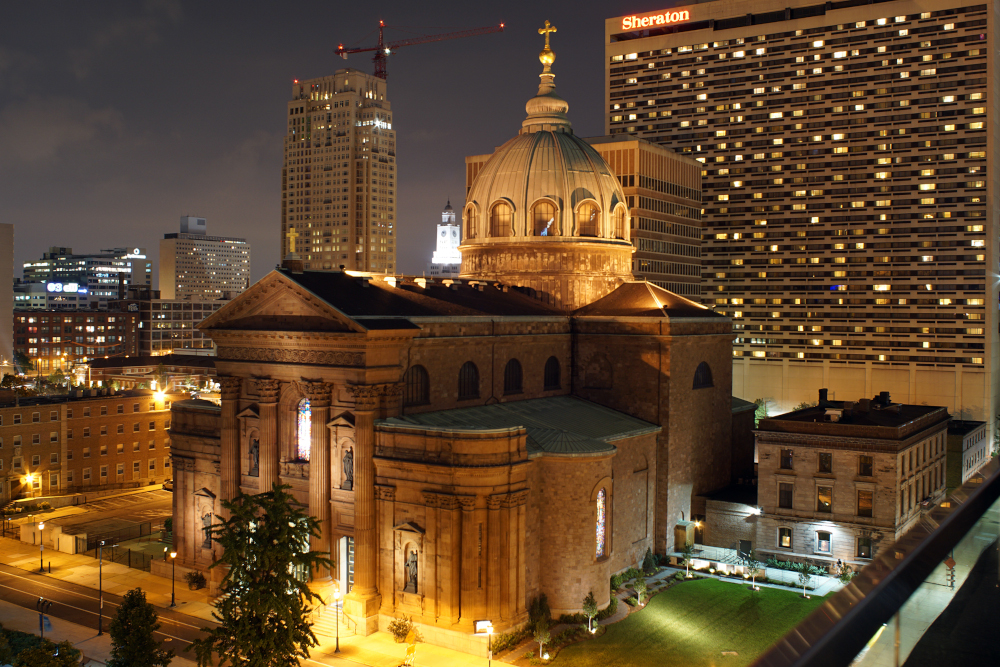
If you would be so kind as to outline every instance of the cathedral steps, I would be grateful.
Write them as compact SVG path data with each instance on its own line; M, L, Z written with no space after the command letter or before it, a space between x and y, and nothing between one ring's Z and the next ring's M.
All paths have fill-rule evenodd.
M337 609L331 604L319 608L311 614L312 628L315 635L327 638L333 638L337 636L337 624L338 616ZM339 614L339 635L341 638L354 636L355 632L341 610Z

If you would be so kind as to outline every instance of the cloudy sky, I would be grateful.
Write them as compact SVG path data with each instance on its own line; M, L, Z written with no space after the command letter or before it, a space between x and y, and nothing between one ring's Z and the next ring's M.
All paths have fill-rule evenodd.
M252 279L258 279L277 263L282 140L292 80L322 76L346 66L372 72L370 57L362 53L345 62L332 53L337 45L374 45L378 20L408 29L386 31L389 39L504 23L506 32L402 48L388 63L388 92L397 133L399 265L404 272L422 271L433 248L433 229L449 196L457 208L464 198L464 155L490 152L519 130L525 103L537 89L541 40L536 30L549 18L559 30L553 37L557 90L568 100L575 131L582 136L603 134L603 19L662 8L655 0L552 2L301 2L157 0L45 2L0 2L0 222L15 223L15 276L22 261L39 257L51 245L70 246L78 253L125 245L147 247L157 272L158 239L177 228L181 214L207 216L210 234L246 236L253 245Z

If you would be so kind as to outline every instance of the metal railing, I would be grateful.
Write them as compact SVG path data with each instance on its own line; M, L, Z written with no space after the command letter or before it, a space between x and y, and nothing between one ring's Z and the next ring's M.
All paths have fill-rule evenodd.
M848 586L833 596L774 645L754 663L755 667L845 667L853 663L901 665L925 631L951 601L956 591L955 572L958 567L971 569L986 549L993 548L998 536L996 516L1000 509L1000 462L995 458L971 479L923 517L920 523L893 544L881 549L872 563L861 570ZM892 644L892 650L877 651L861 656L879 641ZM901 641L901 627L905 623L907 631L906 642ZM936 593L936 604L928 604L928 598Z

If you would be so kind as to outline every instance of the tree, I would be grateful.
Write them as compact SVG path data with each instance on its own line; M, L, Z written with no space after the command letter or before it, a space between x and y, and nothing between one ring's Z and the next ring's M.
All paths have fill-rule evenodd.
M63 372L58 369L54 369L50 374L47 379L48 383L52 385L57 385L61 386L65 383L67 378Z
M643 560L642 570L647 574L654 574L656 571L656 558L648 547Z
M0 626L0 665L5 665L10 664L13 658L13 651L8 640L6 635L3 631L2 626Z
M22 351L15 351L14 356L14 364L19 374L25 374L26 372L35 370L34 362Z
M216 653L234 667L285 667L299 664L299 658L309 659L309 648L319 645L309 623L310 603L321 602L320 596L313 592L299 573L330 566L330 560L318 552L308 551L310 537L318 535L319 522L304 511L287 491L290 486L274 484L271 491L251 496L242 493L232 500L220 503L230 514L230 518L210 527L210 535L223 547L222 556L211 565L225 570L220 588L221 598L213 615L221 626L215 629L205 628L206 636L193 643L199 666L206 667L212 664L212 654Z
M548 627L548 620L543 618L536 625L534 633L534 639L539 645L539 656L545 658L544 645L550 641L551 637Z
M160 627L154 607L146 601L145 593L139 587L125 593L122 603L110 623L111 657L107 663L107 667L168 667L175 653L171 650L162 650L162 643L154 640L154 634Z
M684 564L686 568L686 578L691 578L690 569L690 563L694 553L694 545L690 543L686 543L681 550L682 558Z
M643 606L648 590L647 584L644 577L638 576L633 587L636 593L638 603Z
M588 631L593 631L592 623L594 618L598 612L598 606L593 591L590 591L583 601L583 613L588 617Z
M814 407L818 405L818 403L814 402L803 401L795 406L793 409L793 411Z
M56 644L44 639L34 646L20 651L12 663L13 667L78 667L81 655L79 650L75 649L71 643L67 641Z
M756 406L755 413L755 429L758 426L760 419L764 419L769 417L769 413L770 399L764 398L758 398L753 401Z
M15 387L16 380L16 376L11 374L5 374L0 382L0 389L11 389Z
M838 578L841 583L845 585L849 584L856 574L853 569L849 564L844 563L839 566Z
M806 589L811 581L812 571L812 566L808 563L804 562L796 565L795 569L798 573L798 579L803 588L803 597L807 597Z
M762 563L758 559L757 555L755 551L750 551L750 552L742 556L744 562L746 574L751 577L752 585L752 590L759 590L759 587L756 586L755 579L761 572Z

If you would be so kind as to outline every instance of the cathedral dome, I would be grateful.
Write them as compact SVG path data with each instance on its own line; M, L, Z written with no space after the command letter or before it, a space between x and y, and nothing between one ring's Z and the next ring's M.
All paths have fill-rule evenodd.
M576 136L567 117L568 103L556 95L551 65L555 57L548 44L548 34L556 29L545 27L546 46L539 57L544 66L537 95L526 103L527 116L518 135L503 144L480 168L471 185L462 214L464 228L462 277L484 278L532 288L548 303L570 310L600 298L632 276L628 207L621 185L608 164L588 142Z

